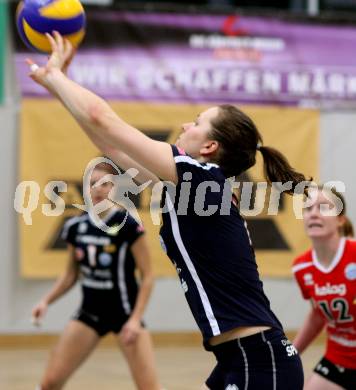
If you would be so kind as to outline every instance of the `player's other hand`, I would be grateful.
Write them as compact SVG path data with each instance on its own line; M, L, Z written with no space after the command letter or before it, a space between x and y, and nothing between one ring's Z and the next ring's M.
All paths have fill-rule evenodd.
M32 310L32 323L37 326L39 326L40 325L42 320L46 313L48 308L48 304L45 301L41 301L37 304L36 304Z
M134 343L139 335L140 331L141 333L142 327L140 321L138 321L134 319L129 319L123 326L119 336L122 343L126 345L128 345Z
M42 85L46 88L48 88L47 79L48 75L54 70L59 70L66 73L69 66L75 54L75 50L69 40L65 39L55 30L52 35L46 34L51 46L52 52L48 60L46 65L42 66L37 66L32 59L28 58L26 61L30 68L30 76L33 80Z

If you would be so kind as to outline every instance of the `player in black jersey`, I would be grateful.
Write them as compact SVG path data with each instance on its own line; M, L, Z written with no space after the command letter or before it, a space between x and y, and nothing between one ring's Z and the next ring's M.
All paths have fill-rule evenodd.
M69 377L88 356L97 344L101 337L110 332L117 334L120 346L125 356L138 389L143 390L159 390L159 385L155 367L153 351L150 335L142 325L142 317L152 288L153 278L148 249L143 227L122 209L113 208L99 215L107 227L106 231L100 229L87 213L70 219L65 223L62 234L63 239L67 241L70 257L64 275L58 279L51 291L35 306L32 313L35 322L39 322L45 314L48 306L64 294L79 280L82 287L82 303L65 329L51 356L40 386L40 390L58 390L62 388ZM112 187L111 181L92 187L106 175L115 173L111 165L102 162L94 170L91 176L91 197L94 205L104 201ZM139 286L136 280L135 273L136 268L142 278ZM120 227L126 217L125 223Z
M53 52L45 67L32 67L31 77L46 88L61 101L96 145L124 169L135 168L141 173L135 178L142 183L150 179L154 183L163 180L166 184L162 199L163 223L161 230L161 243L175 266L188 303L203 336L205 348L216 355L217 365L206 382L207 388L214 390L301 390L303 386L303 370L297 351L284 335L281 324L271 310L260 280L254 254L244 220L241 216L231 189L231 183L227 178L237 176L255 164L257 150L263 155L265 172L269 182L290 182L288 193L292 194L296 185L306 180L304 176L293 169L281 153L271 147L263 146L261 136L250 118L234 106L226 105L210 108L200 114L195 122L183 124L182 133L175 145L153 140L123 121L104 100L69 79L62 71L70 60L72 52L69 44L57 32L49 37Z

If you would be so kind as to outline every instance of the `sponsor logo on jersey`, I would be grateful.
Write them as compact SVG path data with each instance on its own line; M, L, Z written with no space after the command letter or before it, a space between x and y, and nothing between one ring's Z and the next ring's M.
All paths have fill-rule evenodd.
M87 248L87 256L89 264L91 267L95 267L97 263L96 262L97 247L95 245L89 244Z
M176 269L177 274L179 275L182 271L182 269L178 267L177 263L174 261L173 260L173 264Z
M342 296L346 295L347 289L346 290L346 285L344 284L345 283L332 285L332 284L328 282L323 286L318 286L318 284L315 284L314 289L315 287L315 293L317 296L336 295L340 295Z
M112 274L110 270L111 269L95 269L93 272L94 277L110 279L112 278Z
M318 371L324 375L327 376L329 373L329 369L321 364L319 363L316 368L316 371Z
M351 280L355 280L356 278L356 263L349 263L345 268L345 275L346 279Z
M86 233L88 228L88 224L85 222L81 222L78 227L78 233L82 234Z
M184 292L185 293L187 293L188 289L188 285L184 279L182 277L181 280L181 285Z
M83 249L81 248L75 248L74 255L75 259L78 261L80 261L84 259L85 254Z
M290 340L286 339L282 339L281 341L282 345L286 348L286 350L288 357L290 357L294 355L297 355L298 353L297 349L294 346L291 342Z
M295 356L293 355L298 355L298 351L297 350L294 346L295 345L288 345L290 346L286 346L286 350L288 357Z
M292 344L290 340L286 339L282 339L281 342L283 346L287 346Z
M113 253L117 251L117 248L115 244L110 244L112 245L107 245L103 247L103 251L109 253Z
M310 273L307 273L303 275L304 282L306 286L309 286L314 284L313 277L314 276Z
M76 241L80 243L96 245L107 245L111 244L111 242L110 238L106 237L100 237L88 235L85 235L81 236L77 236Z
M338 370L340 373L344 373L345 372L345 368L341 366L337 365L334 366L338 369Z
M227 390L239 390L238 386L234 384L228 384L226 388L224 389Z
M113 288L113 283L111 280L105 281L99 281L91 279L85 278L83 278L82 282L83 286L95 289L104 290L108 290Z
M112 256L110 254L103 252L98 256L98 260L101 265L104 266L109 266L112 262Z

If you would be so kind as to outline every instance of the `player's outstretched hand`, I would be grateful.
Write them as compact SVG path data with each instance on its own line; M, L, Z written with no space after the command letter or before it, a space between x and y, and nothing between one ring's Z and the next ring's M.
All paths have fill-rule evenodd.
M32 317L31 322L32 320L33 325L38 326L42 323L41 322L47 311L48 305L46 302L42 301L41 301L37 304L36 304L32 310Z
M35 64L33 60L29 58L26 61L30 68L30 76L32 79L46 88L49 89L47 81L47 77L49 76L50 72L56 69L66 73L68 68L75 54L75 50L69 40L65 39L55 30L52 35L46 34L51 46L52 52L45 66L39 66Z

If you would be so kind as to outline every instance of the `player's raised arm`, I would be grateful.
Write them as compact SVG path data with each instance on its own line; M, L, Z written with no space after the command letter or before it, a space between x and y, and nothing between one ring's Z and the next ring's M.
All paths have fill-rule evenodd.
M61 70L72 55L72 48L69 42L64 40L57 32L52 36L48 35L52 48L52 54L45 67L39 68L31 63L31 77L50 91L54 96L58 98L86 132L96 136L107 144L121 151L140 165L161 179L176 182L177 178L176 170L170 145L166 143L153 140L120 118L103 99L69 79Z
M135 181L141 183L145 183L150 181L152 186L159 181L158 177L128 156L127 154L118 149L113 147L108 143L101 137L94 133L89 129L82 126L88 136L95 145L101 150L104 155L110 159L125 171L131 168L134 168L138 170L138 173L135 177Z

